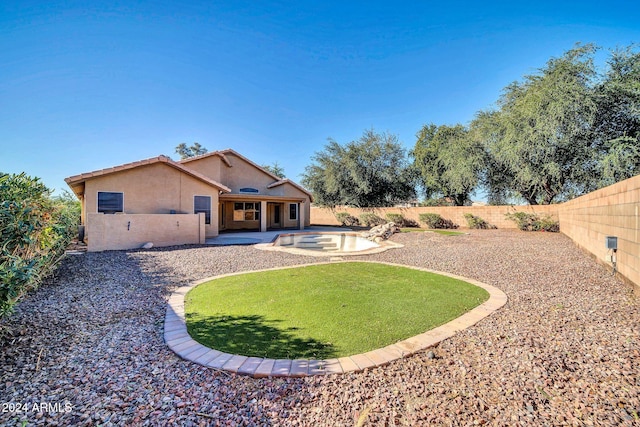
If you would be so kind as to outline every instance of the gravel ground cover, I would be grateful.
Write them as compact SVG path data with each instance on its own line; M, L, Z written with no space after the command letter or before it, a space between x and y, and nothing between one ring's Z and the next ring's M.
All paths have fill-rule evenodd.
M12 333L3 338L0 359L0 425L106 425L355 426L364 425L640 425L640 304L629 289L561 234L523 232L507 230L475 230L467 235L451 237L430 233L402 233L392 238L406 246L364 258L419 266L461 275L499 287L510 297L506 306L482 321L428 351L365 372L323 377L253 379L208 369L180 359L163 344L163 319L168 295L178 286L221 273L318 262L315 258L258 250L250 246L165 248L140 251L94 253L67 257L55 277L19 305L15 316L3 323Z

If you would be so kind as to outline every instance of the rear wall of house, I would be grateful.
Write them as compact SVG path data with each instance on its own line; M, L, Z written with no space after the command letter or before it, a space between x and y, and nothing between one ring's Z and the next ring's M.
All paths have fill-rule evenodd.
M223 163L221 158L215 154L214 156L210 156L197 160L184 162L184 166L197 172L215 181L222 183L223 179L222 175L223 169L227 169L227 165Z
M157 163L150 165L144 166L87 180L85 184L85 205L87 213L97 213L97 196L99 191L114 192L122 192L124 201L124 213L131 214L169 214L173 212L177 214L194 214L194 195L210 196L212 212L211 224L206 225L206 236L210 237L218 235L218 223L217 219L218 203L218 190L163 163ZM86 233L89 239L91 231L88 227Z
M231 189L232 194L239 194L241 188L250 187L258 190L260 194L271 194L266 187L274 182L274 178L268 175L242 159L230 153L225 155L232 167L221 164L223 168L221 182Z

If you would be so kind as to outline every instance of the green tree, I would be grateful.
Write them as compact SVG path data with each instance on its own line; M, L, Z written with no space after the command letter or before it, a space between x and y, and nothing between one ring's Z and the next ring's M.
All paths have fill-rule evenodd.
M489 148L497 145L503 137L504 132L504 128L501 124L500 111L479 111L470 125L471 133L471 137L485 148L485 166L482 174L481 185L486 191L488 203L494 205L502 205L507 204L518 196L516 192L511 187L514 177L510 170L503 165L499 160L489 154Z
M198 142L194 142L194 144L188 147L185 142L180 144L175 148L175 152L181 156L181 159L184 159L204 154L205 154L209 151L205 147L201 146Z
M428 199L441 196L452 201L455 206L462 206L469 200L469 196L479 184L485 164L485 153L482 143L472 138L470 131L460 124L453 126L442 125L438 127L434 124L424 125L417 135L417 141L411 154L414 159L415 168L420 171L421 183Z
M306 167L303 175L302 184L313 192L316 203L326 206L348 205L358 207L391 206L399 202L415 197L415 175L407 157L405 150L398 141L397 136L385 133L377 133L373 130L366 130L360 139L342 146L331 138L322 151L315 153L311 164Z
M559 58L552 58L538 74L526 76L523 82L515 82L506 87L498 103L500 110L499 114L500 138L488 141L487 147L493 162L504 170L505 177L511 180L506 184L531 204L546 204L584 192L587 175L591 172L592 150L589 138L597 110L590 84L596 75L592 57L596 49L593 45L576 46Z
M270 165L262 165L261 167L271 173L281 178L286 178L284 168L279 165L277 161Z
M593 178L589 186L589 190L609 185L624 179L640 174L640 52L636 51L631 46L626 48L612 51L608 63L608 67L604 76L596 86L594 90L597 109L592 138L594 172L589 175Z

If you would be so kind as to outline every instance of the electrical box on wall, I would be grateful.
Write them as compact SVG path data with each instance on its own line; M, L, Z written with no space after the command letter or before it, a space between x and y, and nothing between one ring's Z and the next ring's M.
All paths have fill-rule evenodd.
M612 250L617 250L617 237L615 236L606 236L606 245L607 249Z

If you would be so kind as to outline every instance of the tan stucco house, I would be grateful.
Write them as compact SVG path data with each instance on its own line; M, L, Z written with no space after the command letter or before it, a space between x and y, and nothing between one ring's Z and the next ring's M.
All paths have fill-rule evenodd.
M204 243L206 238L216 236L223 230L243 230L262 231L282 229L302 229L310 224L310 204L313 198L309 192L289 179L281 179L233 150L225 149L178 161L162 156L69 177L65 181L81 201L84 236L90 251L137 248L149 241L156 246Z

